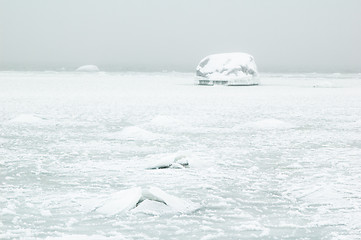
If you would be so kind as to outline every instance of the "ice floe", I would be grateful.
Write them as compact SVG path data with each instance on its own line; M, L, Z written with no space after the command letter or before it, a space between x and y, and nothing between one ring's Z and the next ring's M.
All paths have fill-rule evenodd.
M202 59L198 65L196 70L196 74L198 78L198 83L202 85L224 84L227 85L255 85L259 84L257 77L257 68L253 56L246 53L234 52L236 53L228 53L216 54L210 55Z
M147 189L143 189L139 187L129 189L120 191L112 195L99 206L94 210L100 213L108 215L112 215L117 214L131 210L131 212L138 213L150 214L155 215L160 215L166 213L188 213L197 210L200 206L197 204L190 201L179 198L175 196L171 195L156 187L151 187Z

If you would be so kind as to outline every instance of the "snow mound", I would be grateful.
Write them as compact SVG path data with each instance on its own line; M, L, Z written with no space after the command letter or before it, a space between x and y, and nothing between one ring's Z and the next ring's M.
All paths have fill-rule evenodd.
M163 137L162 136L162 135L151 132L143 129L136 126L128 126L130 127L126 127L119 132L108 134L108 138L116 139L129 140L139 140L148 141L155 140Z
M246 127L262 129L286 129L295 127L291 124L277 119L271 118L267 119L265 119L254 122L252 122L245 124Z
M80 66L80 67L76 69L76 71L85 72L96 72L100 71L98 67L94 65L83 65L85 66Z
M148 189L142 189L139 187L129 189L120 191L114 194L99 207L94 210L98 212L107 215L112 215L122 213L130 210L135 213L140 213L156 215L160 215L166 213L186 213L194 211L198 209L199 205L192 202L177 197L169 194L156 187L151 187Z
M246 53L224 53L220 54L216 54L210 55L202 59L198 65L196 70L196 74L198 78L200 84L204 84L211 85L216 84L239 85L257 85L258 81L256 78L258 74L256 65L253 56Z
M21 114L10 120L9 123L29 124L38 123L44 120L44 119L35 115L31 114Z

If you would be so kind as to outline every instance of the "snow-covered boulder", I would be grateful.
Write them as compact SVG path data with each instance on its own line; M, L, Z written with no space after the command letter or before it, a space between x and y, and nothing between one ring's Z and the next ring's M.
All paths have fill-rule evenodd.
M76 71L85 72L96 72L100 71L98 67L94 65L85 65L83 66L82 66L76 69Z
M185 200L169 194L156 187L151 187L148 189L143 189L139 187L129 189L123 190L113 194L99 206L94 209L96 211L103 214L108 215L112 215L121 213L129 211L136 213L141 213L155 215L160 215L166 213L187 213L192 212L196 210L201 206L188 200Z
M96 210L101 213L110 215L119 213L125 211L127 211L134 208L142 197L142 189L139 187L135 187L137 188L133 188L120 191L114 194L99 207Z
M209 55L201 60L197 67L196 72L198 83L201 85L212 85L216 84L233 85L258 85L257 68L253 56L246 53L235 52L237 53L226 53Z

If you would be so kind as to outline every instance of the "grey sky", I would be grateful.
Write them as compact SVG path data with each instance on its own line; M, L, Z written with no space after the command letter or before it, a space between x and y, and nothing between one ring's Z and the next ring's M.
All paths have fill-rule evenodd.
M221 0L90 0L0 0L0 69L22 68L27 69L58 69L64 66L69 69L86 64L95 64L104 69L115 70L164 70L193 71L201 58L209 54L236 51L247 52L253 55L260 71L321 71L335 72L350 71L361 72L361 1L356 0Z

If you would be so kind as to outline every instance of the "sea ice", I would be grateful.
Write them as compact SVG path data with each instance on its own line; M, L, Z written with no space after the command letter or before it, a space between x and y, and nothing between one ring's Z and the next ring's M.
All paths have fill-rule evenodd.
M196 74L198 78L199 84L204 85L222 84L229 85L255 85L259 84L257 78L257 68L253 56L246 53L239 53L228 53L216 54L210 55L202 59L198 65L196 70Z
M361 165L359 160L361 155L361 74L343 74L336 78L329 74L262 74L263 86L231 88L227 87L206 88L192 86L195 73L104 73L105 75L71 72L46 73L40 72L10 72L0 72L0 179L2 184L0 198L0 239L27 239L53 237L60 239L197 239L211 235L216 239L281 239L287 236L291 239L361 239L361 194L360 187ZM156 201L143 197L143 191L130 202L135 208L123 210L124 206L119 204L127 194L119 194L118 201L113 200L118 191L138 186L145 190L155 185L168 194L205 207L186 214L179 213L163 201ZM173 168L175 158L188 161L189 169L144 170L147 166L168 155ZM312 88L313 83L327 81L334 84L333 88ZM32 115L23 118L18 116L25 113ZM41 209L50 210L41 214Z
M177 119L174 118L169 116L161 115L159 115L155 117L150 121L150 124L157 127L168 128L178 127L178 126L183 124L182 122Z
M246 127L262 129L286 129L295 127L291 124L277 119L271 118L266 118L268 119L263 119L258 121L246 123L245 125Z
M94 65L83 65L85 66L80 66L80 67L76 69L76 71L85 72L96 72L100 71L98 67Z

